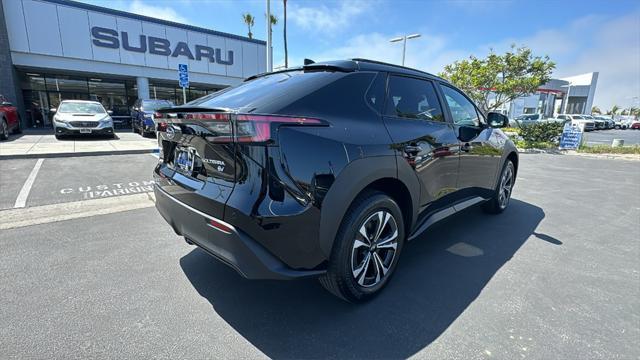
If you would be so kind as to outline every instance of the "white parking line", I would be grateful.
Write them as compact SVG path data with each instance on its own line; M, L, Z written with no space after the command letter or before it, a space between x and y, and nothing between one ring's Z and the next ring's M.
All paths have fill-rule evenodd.
M158 159L159 159L159 154L157 153L150 153L150 155Z
M44 159L38 159L34 167L28 177L19 193L14 205L14 208L22 208L26 206L26 202L37 175L43 163Z

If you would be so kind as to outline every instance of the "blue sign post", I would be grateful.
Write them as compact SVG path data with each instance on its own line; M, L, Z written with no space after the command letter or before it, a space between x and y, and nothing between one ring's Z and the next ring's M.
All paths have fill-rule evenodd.
M189 80L188 65L186 64L180 64L178 65L179 77L179 86L182 87L183 93L183 104L187 102L186 99L186 88L189 87Z
M582 140L583 133L582 129L578 126L572 126L571 123L567 123L564 127L561 138L559 148L565 150L571 149L573 150L577 149L580 145Z

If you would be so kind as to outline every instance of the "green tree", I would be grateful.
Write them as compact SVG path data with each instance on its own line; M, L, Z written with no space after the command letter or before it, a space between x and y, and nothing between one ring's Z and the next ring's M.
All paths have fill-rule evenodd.
M556 64L547 57L534 56L529 48L523 47L517 48L513 44L510 50L501 55L492 52L485 58L478 58L473 55L466 59L447 65L439 75L464 91L477 103L484 112L488 112L498 109L503 105L519 97L534 93L539 86L549 81L551 74Z
M288 68L288 54L287 33L287 0L283 0L284 12L284 22L283 29L284 43L285 63L285 68Z
M251 30L254 25L255 17L249 13L246 13L242 15L242 17L244 22L248 27L248 36L251 40L253 35L253 34L251 31Z
M594 114L602 114L602 113L599 107L597 106L593 106L591 110L591 113Z

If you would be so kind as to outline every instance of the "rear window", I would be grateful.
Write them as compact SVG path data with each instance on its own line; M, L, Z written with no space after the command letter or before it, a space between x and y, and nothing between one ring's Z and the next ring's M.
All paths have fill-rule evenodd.
M350 73L323 71L306 72L298 70L271 74L260 77L200 98L190 102L185 105L215 108L223 108L240 109L245 112L268 112L277 111L343 78L358 73ZM367 86L360 92L363 100ZM368 74L369 78L373 79L373 74ZM365 85L369 86L370 81Z

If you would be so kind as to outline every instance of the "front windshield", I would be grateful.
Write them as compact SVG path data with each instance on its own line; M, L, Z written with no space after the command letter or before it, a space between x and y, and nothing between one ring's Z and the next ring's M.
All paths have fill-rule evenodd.
M574 119L584 119L586 118L582 116L574 115L574 117L573 115Z
M162 108L168 107L172 107L173 103L169 101L144 101L142 105L142 109L145 111L153 111Z
M74 102L64 102L59 105L58 112L61 113L70 113L93 114L102 114L106 112L101 104L96 103Z

